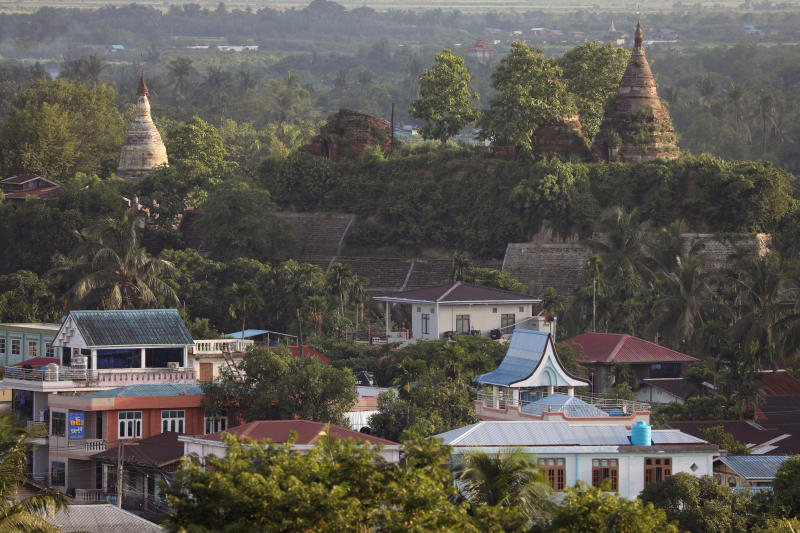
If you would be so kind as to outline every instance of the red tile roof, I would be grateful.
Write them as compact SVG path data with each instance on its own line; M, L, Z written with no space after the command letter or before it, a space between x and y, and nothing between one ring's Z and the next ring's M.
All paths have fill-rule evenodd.
M221 440L222 433L228 433L240 436L245 436L256 441L270 440L277 443L285 442L293 430L298 434L296 444L307 445L316 443L328 425L324 423L302 420L262 420L248 423L202 437L209 440ZM351 438L372 444L391 445L397 445L398 443L330 424L329 434L337 438L346 439Z
M38 356L23 361L16 364L13 366L22 367L27 366L35 370L39 369L44 366L51 363L60 364L59 358Z
M606 363L613 361L623 363L693 362L700 359L681 353L663 346L625 334L595 333L585 333L566 340L565 342L582 346L585 362Z
M466 302L499 302L504 301L513 302L536 303L541 301L529 295L487 287L467 284L460 281L454 283L391 293L373 297L373 299L389 298L431 302L449 303Z
M32 175L16 175L2 180L0 180L0 183L5 184L14 184L16 185L23 184L38 178L42 178L40 176Z
M766 396L800 396L800 381L795 378L788 372L784 370L776 371L761 371L759 378L759 382L762 393Z
M312 356L316 357L326 364L330 362L330 358L329 358L317 350L306 345L304 345L303 348L304 357ZM299 357L300 355L298 346L288 346L289 350L290 350L293 357Z

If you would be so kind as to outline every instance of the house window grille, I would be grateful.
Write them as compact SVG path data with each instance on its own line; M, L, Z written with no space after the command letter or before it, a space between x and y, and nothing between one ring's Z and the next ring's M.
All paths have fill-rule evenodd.
M204 416L204 433L206 435L218 432L223 431L227 428L227 418L226 413L223 409L218 415L214 416Z
M429 329L430 315L428 314L422 314L421 317L421 326L422 332L423 334L427 334L429 333Z
M54 348L52 344L52 343L47 342L45 346L46 352L46 356L49 357L54 357Z
M470 315L466 314L467 315L456 315L456 332L462 334L470 334Z
M592 486L598 488L602 487L604 481L609 480L609 490L615 492L618 490L618 464L617 459L592 459Z
M13 356L17 356L21 355L21 340L19 339L12 339L11 342L11 355Z
M563 491L565 487L565 458L547 458L538 460L539 467L543 472L549 484L554 491Z
M667 477L671 476L671 458L656 457L658 458L645 458L644 475L644 486L647 487L650 483L663 481Z
M38 342L34 341L29 341L28 344L28 354L27 354L29 358L36 357L38 354Z
M185 410L162 410L162 433L171 432L184 433L185 421Z
M5 355L6 351L6 339L4 338L0 338L0 355Z
M119 413L119 439L141 438L142 434L142 411L123 411Z
M51 464L51 485L56 486L65 486L66 474L65 462L52 461Z
M66 434L66 413L62 412L54 411L51 415L51 436L64 437Z
M501 327L502 333L506 334L514 332L514 325L516 322L516 314L512 313L501 314Z

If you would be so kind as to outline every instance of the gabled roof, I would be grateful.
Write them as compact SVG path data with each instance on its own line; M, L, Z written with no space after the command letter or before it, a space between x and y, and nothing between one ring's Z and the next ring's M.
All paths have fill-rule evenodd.
M16 175L11 177L0 180L0 184L8 184L21 185L38 179L48 183L52 186L57 186L56 183L46 179L41 176L33 175Z
M47 522L57 527L59 531L68 532L97 533L155 533L165 531L162 527L136 515L110 504L93 504L81 505L71 504L64 510L58 511L54 517L45 517Z
M775 371L761 371L758 376L759 383L762 393L766 396L800 396L800 380L798 380L788 372L784 370L779 370Z
M173 432L167 432L137 441L137 446L128 446L125 450L125 463L148 467L157 468L179 461L184 455L184 443L178 440L179 433ZM114 448L92 455L91 458L96 461L116 464L119 459L118 450Z
M565 342L581 346L584 357L583 362L606 363L614 362L627 363L692 362L700 360L699 359L633 336L625 334L599 333L585 333L566 340Z
M524 294L486 287L468 284L459 281L454 283L390 293L373 297L372 300L399 303L436 303L448 305L453 305L467 303L482 303L486 304L495 303L517 303L524 304L541 302L541 300Z
M170 346L193 345L194 342L181 317L176 309L145 309L141 310L85 310L71 311L56 336L58 342L66 328L75 327L87 347L124 346L152 346L165 345ZM66 345L59 341L58 346Z
M531 421L484 421L434 436L442 440L444 444L456 447L523 447L546 446L630 446L630 429L618 424L573 424L569 422ZM653 445L706 445L707 441L673 430L653 430L651 434Z
M474 380L479 383L508 387L513 385L517 385L533 376L536 371L544 364L548 366L546 383L544 377L541 384L524 384L529 387L542 386L588 386L587 382L573 377L565 370L559 361L548 332L542 332L517 328L513 333L506 355L497 369L491 372L477 376ZM551 348L553 357L546 357L549 344Z
M681 378L650 378L641 380L648 385L661 389L676 397L676 398L685 399L691 394L697 392L697 388L692 384Z
M196 383L165 383L161 384L145 384L131 385L105 390L90 393L80 396L80 398L137 398L162 397L189 396L198 396L205 395L201 386Z
M245 437L258 441L269 440L276 443L285 443L292 431L297 433L296 445L312 445L319 441L328 426L329 435L342 439L350 438L363 441L370 444L391 445L398 445L398 443L363 433L340 427L335 425L303 420L262 420L248 423L202 437L202 439L220 441L223 433L227 433Z
M735 471L744 478L750 480L770 480L774 478L778 470L783 462L790 458L789 456L770 456L753 455L749 456L720 456L718 460L725 464Z

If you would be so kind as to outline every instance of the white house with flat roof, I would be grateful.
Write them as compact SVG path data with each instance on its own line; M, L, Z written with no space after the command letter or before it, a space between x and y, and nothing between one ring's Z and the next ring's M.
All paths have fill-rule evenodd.
M504 334L512 333L517 324L532 316L534 306L540 303L540 299L519 293L469 284L459 281L454 283L373 296L373 301L386 302L386 336L391 338L391 304L410 305L412 310L412 339L439 340L447 334L452 333L499 337Z

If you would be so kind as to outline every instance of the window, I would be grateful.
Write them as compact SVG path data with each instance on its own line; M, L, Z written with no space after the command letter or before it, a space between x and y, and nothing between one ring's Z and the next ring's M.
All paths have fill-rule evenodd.
M650 483L662 481L667 477L671 475L671 458L662 458L645 458L644 475L644 486L647 487Z
M49 343L46 343L46 357L54 357L54 348L52 344L52 343L47 342Z
M524 313L525 311L525 307L523 306L519 306L518 310L520 313Z
M456 332L463 334L470 334L470 315L456 315Z
M51 414L51 435L54 436L64 437L66 434L66 412L61 412L53 411Z
M538 461L539 467L544 473L552 489L556 491L563 491L565 487L565 459L561 458L549 458L547 459L539 459Z
M123 411L119 413L119 439L141 438L142 432L142 411Z
M227 427L227 420L226 411L222 410L218 415L214 416L206 416L204 419L204 434L208 434L215 433L220 431L224 431Z
M615 492L618 490L618 463L616 459L592 459L592 486L598 488L602 487L603 483L606 479L609 480L609 490Z
M681 363L654 363L650 365L650 378L676 378L680 377L681 371Z
M12 339L11 342L11 355L15 355L17 356L21 355L21 340L19 339Z
M424 334L428 334L429 332L429 323L430 315L428 314L422 314L421 317L421 325L422 333Z
M65 469L65 463L61 462L53 461L51 464L51 485L56 486L65 486Z
M492 308L492 313L497 313L497 308L495 307Z
M36 357L38 354L38 342L34 341L29 341L28 344L28 357Z
M4 355L6 352L6 339L4 338L0 338L0 355Z
M185 411L181 410L162 410L162 433L171 432L184 433L185 415Z
M513 313L501 314L501 329L503 334L512 333L514 330L514 325L516 321L515 317L517 316Z

